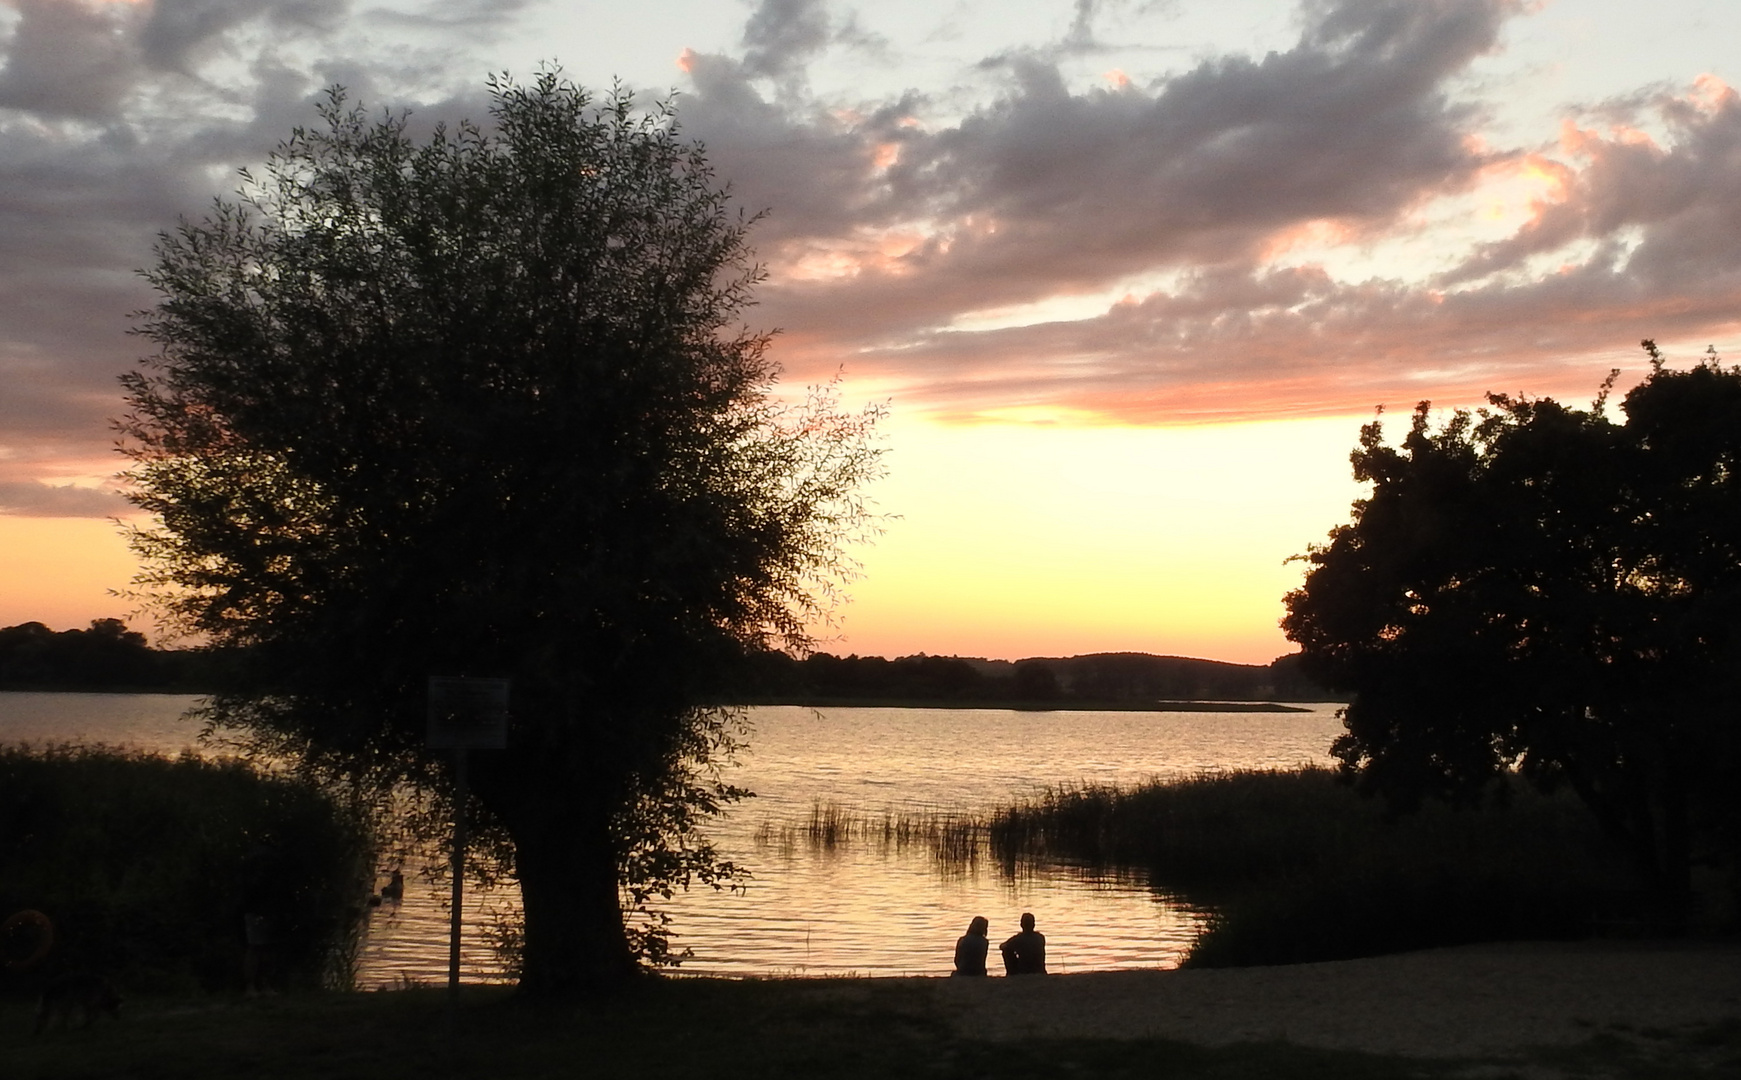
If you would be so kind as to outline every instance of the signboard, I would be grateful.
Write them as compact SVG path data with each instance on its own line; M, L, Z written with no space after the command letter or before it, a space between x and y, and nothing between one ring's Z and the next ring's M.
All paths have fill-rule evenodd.
M428 712L427 745L432 748L457 749L501 749L506 747L510 680L498 678L444 677L431 676L428 681Z

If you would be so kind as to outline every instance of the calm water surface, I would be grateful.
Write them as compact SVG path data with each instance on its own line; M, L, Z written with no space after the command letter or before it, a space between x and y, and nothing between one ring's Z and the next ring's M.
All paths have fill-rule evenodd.
M730 811L711 831L722 853L754 873L742 892L691 891L670 903L679 945L695 952L680 970L708 974L946 974L954 941L975 914L990 918L994 942L1014 932L1020 911L1033 911L1048 939L1048 966L1056 971L1172 966L1194 935L1203 915L1141 884L1066 867L1048 867L1011 879L989 864L944 864L924 845L900 846L859 839L823 851L791 837L817 804L834 804L861 814L975 814L1064 783L1131 783L1216 769L1279 767L1328 762L1327 747L1340 729L1331 704L1302 713L1177 713L767 707L749 709L747 743L728 779L758 794ZM186 696L0 693L0 742L77 740L125 744L170 754L194 746L198 727L182 715L200 700ZM441 891L413 879L400 910L377 912L364 952L362 982L367 987L404 978L439 982L446 971L446 922ZM513 894L467 895L466 977L484 980L500 974L482 931L491 910L511 909Z

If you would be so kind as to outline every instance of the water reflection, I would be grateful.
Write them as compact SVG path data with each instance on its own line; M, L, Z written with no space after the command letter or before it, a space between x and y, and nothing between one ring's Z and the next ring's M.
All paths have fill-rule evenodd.
M1013 934L1021 911L1034 911L1048 936L1048 966L1053 972L1170 966L1191 941L1205 914L1138 881L1085 867L1049 865L1009 872L977 846L965 857L937 857L949 826L1060 783L1129 784L1216 769L1326 764L1329 742L1340 730L1331 704L1303 713L1018 712L995 710L755 708L749 711L748 747L727 779L758 793L733 809L711 831L722 855L754 872L742 892L690 891L670 902L679 947L694 951L681 971L711 974L947 974L955 940L974 915L988 917L994 941ZM0 694L0 741L88 740L171 753L193 746L198 727L180 717L199 700L181 695ZM365 987L445 980L447 927L445 890L418 873L412 861L401 905L372 909L359 980ZM502 976L489 933L497 917L514 909L513 889L484 893L471 884L461 961L468 981ZM834 813L833 842L812 842L812 829L826 836Z

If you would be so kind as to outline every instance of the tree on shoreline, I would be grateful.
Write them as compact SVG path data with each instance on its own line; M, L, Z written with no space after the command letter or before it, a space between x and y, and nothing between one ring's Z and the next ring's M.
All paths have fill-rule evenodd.
M797 409L774 403L767 336L737 327L761 272L699 148L681 142L667 106L641 115L621 90L595 106L585 91L549 72L527 86L492 78L492 130L465 124L416 144L399 116L370 122L333 90L319 131L296 130L235 202L160 238L148 278L161 296L136 327L159 351L124 379L131 499L158 522L130 536L146 567L139 584L185 628L247 650L244 678L213 700L211 721L360 783L436 782L446 763L422 747L425 678L433 674L503 675L514 680L509 749L475 756L471 781L476 809L507 839L524 898L523 987L554 995L611 984L666 950L658 921L625 924L624 911L693 881L716 884L731 876L696 827L736 793L716 771L731 742L730 718L699 695L745 646L800 645L846 569L840 547L868 527L857 487L877 469L871 414L843 416L825 389Z
M1302 647L1305 672L1334 688L1355 694L1333 751L1362 787L1407 805L1427 795L1473 799L1503 770L1514 767L1545 788L1568 783L1632 854L1643 878L1667 896L1686 896L1695 862L1735 858L1741 786L1741 386L1741 368L1723 367L1714 356L1688 371L1670 371L1650 341L1651 372L1623 401L1624 424L1603 415L1607 390L1590 411L1496 394L1478 417L1460 411L1434 431L1422 403L1400 448L1385 446L1377 421L1365 427L1352 458L1356 477L1374 488L1324 546L1311 548L1305 585L1286 596L1285 632Z

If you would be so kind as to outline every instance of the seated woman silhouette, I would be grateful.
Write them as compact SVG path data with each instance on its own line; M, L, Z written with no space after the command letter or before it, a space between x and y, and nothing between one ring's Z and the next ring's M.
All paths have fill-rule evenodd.
M989 928L988 920L982 916L976 916L971 920L966 933L956 941L953 976L987 976L986 965L989 941L987 936Z
M1024 913L1020 918L1021 932L1007 939L1000 947L1007 975L1046 974L1045 959L1045 937L1034 929L1035 919L1031 913Z

